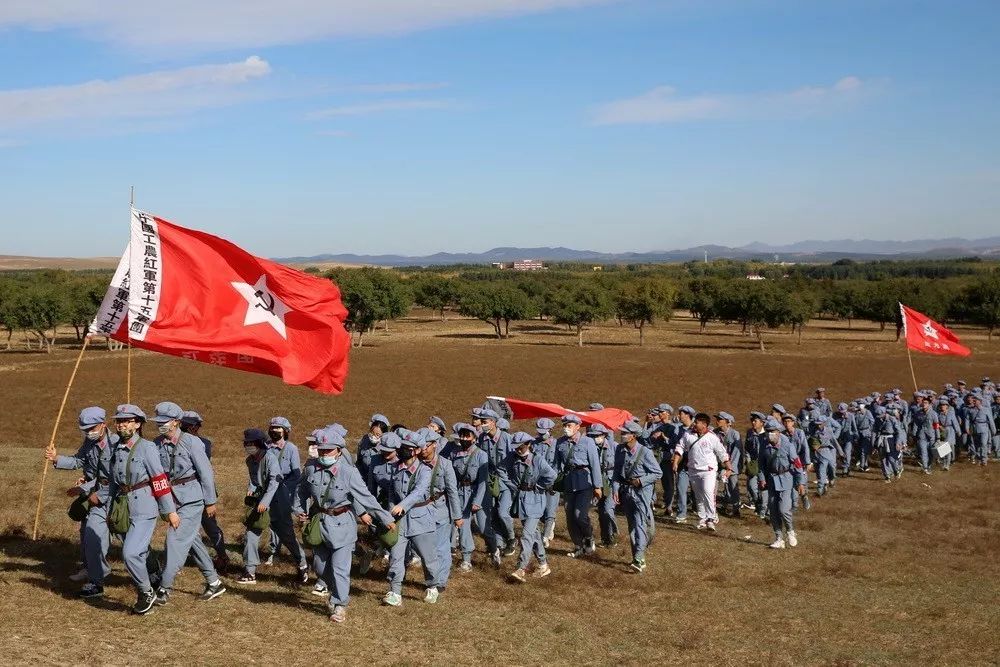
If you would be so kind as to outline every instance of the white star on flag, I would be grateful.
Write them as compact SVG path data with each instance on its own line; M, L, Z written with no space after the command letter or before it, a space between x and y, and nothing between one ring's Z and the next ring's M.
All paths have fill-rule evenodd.
M244 282L231 282L232 287L248 302L248 308L244 321L244 326L263 323L269 324L280 335L287 340L286 328L284 319L286 314L290 311L289 307L267 289L266 275L262 275L253 286Z
M938 339L938 332L934 327L929 321L925 321L923 325L923 331L926 336L934 339Z

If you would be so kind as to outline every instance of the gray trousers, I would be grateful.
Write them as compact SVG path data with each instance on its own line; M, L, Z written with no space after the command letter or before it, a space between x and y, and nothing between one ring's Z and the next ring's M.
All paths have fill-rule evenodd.
M180 522L178 529L168 528L165 541L166 563L163 572L161 587L171 591L175 578L191 553L207 584L216 583L219 578L207 549L200 537L200 526L205 503L199 502L180 506L177 510Z
M91 508L81 525L82 545L84 557L84 563L88 573L89 582L102 587L106 577L110 574L110 567L107 561L107 556L110 545L110 532L107 520L107 509L106 504L98 507Z
M991 447L991 437L989 433L982 433L974 432L970 434L970 453L976 458L977 462L985 464L988 460Z
M471 562L472 553L476 550L473 534L474 529L482 535L486 543L487 550L491 553L497 548L496 537L492 522L490 518L492 511L492 504L494 500L487 492L483 500L483 504L477 512L472 512L470 503L465 504L468 508L463 516L464 520L463 524L459 531L459 546L464 561Z
M739 481L739 475L735 472L725 480L723 495L725 502L738 511L741 499Z
M652 508L641 499L629 494L625 494L620 496L622 510L626 518L633 557L636 561L643 558L650 540L649 526L653 523Z
M438 569L437 542L437 536L436 531L433 531L410 537L406 537L401 534L397 542L391 549L388 577L391 592L401 594L402 584L405 576L407 547L411 545L416 553L421 558L425 581L425 586L429 588L439 586L436 577Z
M843 464L840 470L845 474L849 472L853 456L853 440L849 440L841 444L843 451Z
M269 539L269 553L273 556L277 556L282 545L286 547L294 559L298 560L300 568L306 566L305 558L296 536L291 515L291 506L275 494L275 501L270 508L271 516L271 527ZM292 543L299 548L293 550ZM291 539L287 539L287 535L291 535Z
M882 471L885 478L888 479L893 475L902 472L902 466L901 453L897 450L894 443L887 438L883 440L880 437L879 446L879 450L882 457Z
M860 452L859 459L859 468L866 471L869 467L869 461L873 443L873 439L871 435L866 435L862 434L859 439Z
M676 491L677 495L677 514L678 518L686 518L688 505L688 493L690 486L690 479L688 471L685 467L677 471Z
M209 543L218 558L228 561L228 555L225 548L225 541L223 531L219 525L216 517L210 517L204 513L201 519L201 525L209 540Z
M829 482L836 479L836 453L834 449L829 447L825 448L821 448L817 451L816 460L814 461L817 474L819 488L824 489Z
M317 573L322 579L330 593L328 604L330 610L337 606L345 606L349 603L350 583L350 572L355 543L350 544L334 549L325 541L314 548L314 567Z
M615 505L611 493L601 498L597 503L600 532L602 541L606 543L610 543L614 541L618 534L619 530L615 515Z
M926 471L930 468L932 454L931 450L935 443L933 439L925 437L918 437L916 443L921 467Z
M565 508L568 530L571 539L577 548L582 548L593 539L593 529L590 514L591 501L593 497L593 491L590 487L579 491L570 491L565 494Z
M498 536L507 543L513 543L516 538L511 511L513 499L510 489L504 486L499 497L493 500L493 510L494 529Z
M542 564L546 562L546 556L541 534L539 527L540 518L536 517L530 517L522 519L522 529L520 542L521 550L518 560L518 569L525 569L528 565L533 552L539 563Z
M748 499L754 505L755 511L758 515L763 516L768 508L768 493L766 489L761 489L759 484L764 481L764 477L762 473L752 476L748 475L747 484Z
M782 528L787 532L794 532L792 509L792 499L793 491L790 489L780 491L771 491L768 493L770 520L772 528L777 539L782 539Z
M435 533L436 541L437 563L437 572L435 576L435 580L438 586L442 587L446 586L449 579L452 565L451 542L451 538L453 523L448 521L437 525Z
M543 536L552 539L554 535L554 530L556 521L556 517L559 505L560 495L554 492L547 492L545 506L542 517L544 527Z
M300 569L307 566L305 554L298 542L291 524L290 515L286 516L287 522L276 521L273 513L270 527L271 533L276 533L280 541L289 551L292 556L298 563ZM255 575L256 568L260 563L259 545L262 533L247 529L243 554L244 566L248 574Z
M154 561L150 557L150 544L156 525L156 518L140 519L130 518L129 528L125 536L122 553L126 569L137 589L142 592L148 592L152 590L150 579L150 573L154 571Z

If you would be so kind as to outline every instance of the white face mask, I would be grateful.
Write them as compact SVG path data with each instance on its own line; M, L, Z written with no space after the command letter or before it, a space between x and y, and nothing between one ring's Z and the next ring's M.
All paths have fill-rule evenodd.
M245 453L248 457L257 455L257 447L252 445L244 445L244 449Z
M337 463L338 457L334 455L327 455L325 456L318 457L319 463L323 466L327 467L332 466Z
M319 452L317 445L310 445L308 448L308 456L311 458L318 458Z
M780 440L780 433L771 430L768 434L768 439L771 444L777 444Z
M173 429L172 422L167 422L158 426L158 432L162 435L167 435L171 433Z

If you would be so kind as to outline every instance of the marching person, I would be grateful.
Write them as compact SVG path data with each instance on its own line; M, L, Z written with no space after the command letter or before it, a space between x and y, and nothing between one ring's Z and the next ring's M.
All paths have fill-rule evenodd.
M459 422L452 426L457 445L449 451L454 469L458 488L462 522L459 528L459 544L462 560L458 567L459 572L468 572L472 570L472 555L475 550L473 531L474 527L482 534L486 542L486 551L492 555L496 550L496 540L492 523L489 519L489 504L493 498L487 491L489 472L489 463L487 454L476 445L477 437L476 430L471 424Z
M510 434L499 429L497 423L500 417L493 409L477 409L480 422L479 448L486 452L490 462L490 475L499 481L495 482L491 479L491 485L500 492L492 500L492 517L498 545L497 550L492 556L493 565L499 568L501 555L505 557L514 555L516 540L511 515L512 497L503 463L511 452Z
M556 472L543 457L532 453L533 436L524 432L517 432L512 437L513 450L505 462L508 483L513 499L513 512L521 522L520 553L516 569L509 575L517 581L526 582L527 570L533 553L538 564L532 575L535 579L550 575L551 569L547 562L545 550L539 526L545 507L548 489L554 481Z
M745 464L748 498L752 504L752 508L758 517L762 519L766 516L768 505L767 493L763 484L764 478L759 465L759 456L762 449L767 445L768 437L765 428L767 418L762 412L754 411L749 414L750 426L746 433L744 441L744 451L746 455Z
M201 520L201 526L209 540L210 545L215 553L214 566L218 572L222 573L229 568L229 558L225 545L224 533L219 525L214 511L210 517L206 508ZM207 458L211 461L212 455L212 441L199 433L204 421L196 411L184 411L181 421L181 430L199 439L203 444Z
M555 427L555 423L549 418L541 418L536 421L536 438L533 447L534 454L545 458L548 464L555 470L556 464L556 439L551 436L551 430ZM543 526L543 547L548 548L553 537L560 498L560 494L550 488L546 493L545 509L542 516Z
M436 544L436 521L433 511L429 506L432 502L430 486L432 470L420 462L418 457L425 444L423 436L416 432L408 431L401 439L398 455L399 461L394 472L389 489L390 513L399 524L399 539L391 549L388 578L390 589L382 600L385 605L397 607L402 605L401 591L406 569L407 547L411 546L422 561L425 580L426 593L424 599L426 603L433 604L437 602L439 595L437 576L438 572L438 560Z
M730 516L740 517L740 499L739 476L742 469L743 459L742 443L739 432L733 427L734 419L729 412L721 411L715 415L717 426L715 434L721 440L729 457L731 473L724 477L723 500L728 507Z
M768 491L769 512L771 524L776 540L768 546L773 549L785 549L786 543L790 547L797 547L797 537L794 529L792 509L792 497L795 486L801 496L805 494L804 466L789 439L782 432L782 426L773 418L769 418L765 425L769 443L760 451L760 466L764 479L760 485Z
M859 400L852 408L854 408L855 429L857 434L859 449L859 456L856 466L861 471L868 471L870 463L870 458L874 441L874 414L867 403Z
M814 424L822 416L813 409L804 420L797 420L792 414L786 414L783 418L784 434L791 444L803 466L803 490L808 484L808 472L815 467L812 460L811 449L806 433L807 428L812 429ZM809 502L804 490L800 493L792 493L791 499L793 511L798 508L800 496L807 511L810 507ZM811 398L806 400L813 406L816 402ZM804 422L808 426L801 426Z
M109 513L113 513L115 503L127 503L128 524L122 551L123 559L137 591L137 600L131 611L142 616L152 611L156 595L150 576L153 564L150 558L150 545L159 515L165 515L171 528L176 531L182 525L172 498L170 485L155 444L141 436L141 428L146 419L145 413L135 405L119 405L114 416L119 441L115 448L109 490Z
M613 547L617 543L618 527L615 516L615 505L611 492L611 480L614 468L615 454L618 445L614 442L613 435L609 429L601 424L593 424L587 428L587 436L593 439L598 448L602 479L602 496L597 502L598 519L601 538L601 546L607 548Z
M390 422L386 416L380 413L376 413L369 419L369 431L360 439L357 450L356 463L363 479L368 480L372 459L376 454L376 449L383 435L390 431L389 426Z
M269 511L280 488L281 478L277 451L267 445L268 436L261 429L251 428L244 431L244 448L249 479L245 501L250 509L258 515L263 515ZM262 530L247 525L243 555L245 572L236 582L240 584L249 585L256 584L256 569L260 563L259 546ZM296 540L292 526L273 522L269 525L272 531L277 531L279 540L289 551L292 556L299 564L298 581L303 584L308 583L308 569L304 553Z
M840 425L838 438L842 455L842 464L840 468L841 475L850 476L850 472L854 449L854 444L858 439L856 411L852 411L848 403L840 402L832 418Z
M940 462L943 470L948 471L952 462L956 451L960 426L956 414L947 398L943 397L938 400L938 420L941 425L941 429L940 433L943 437L952 447L952 452L943 457L940 457Z
M997 434L997 426L990 408L984 407L982 394L975 391L971 392L972 406L967 410L966 419L966 430L970 435L970 446L975 453L976 463L985 466L988 460L992 441Z
M921 467L925 475L931 475L931 464L932 448L936 446L938 438L938 432L941 428L937 413L931 409L931 399L926 395L921 393L915 410L911 413L910 434L916 444Z
M820 415L814 422L814 437L818 442L815 453L815 467L817 474L818 485L817 492L820 497L826 494L827 485L834 486L836 477L836 460L838 443L830 424L831 419L824 415Z
M630 544L633 557L630 567L637 573L642 573L646 568L645 552L651 537L649 527L653 524L652 501L655 482L662 476L663 472L652 451L638 441L644 428L636 421L624 422L621 428L622 444L617 448L612 484L613 499L621 508L627 520Z
M80 536L84 567L82 571L70 577L71 581L89 580L77 594L84 599L102 597L104 581L110 572L107 555L110 544L110 534L107 519L113 458L119 439L117 434L111 433L107 427L105 410L97 406L83 408L79 415L78 424L84 435L83 443L74 456L61 456L52 444L45 449L45 457L57 470L83 470L82 483L67 492L84 500L88 511L81 524Z
M715 531L718 520L716 509L716 490L718 470L720 466L725 469L724 478L727 479L732 473L727 450L718 437L710 428L711 418L706 413L696 413L693 425L694 439L686 435L675 448L672 463L673 468L676 472L683 458L687 454L688 475L694 490L699 521L696 528Z
M879 405L874 410L874 423L873 430L876 446L882 460L882 471L886 484L894 478L900 478L903 471L901 457L902 448L905 441L905 431L900 421L883 406Z
M204 513L214 518L217 501L213 469L200 439L181 431L180 424L184 414L179 406L171 402L163 402L156 405L153 420L158 426L159 435L155 441L163 469L167 472L180 523L179 527L168 529L165 542L166 561L154 603L159 606L167 604L176 577L190 554L205 579L206 587L199 600L210 601L227 592L198 533Z
M591 554L595 551L590 511L592 499L601 500L602 484L599 453L593 440L582 433L580 416L570 413L561 418L563 434L557 442L556 469L564 474L564 486L565 508L569 533L575 549L567 555L575 558Z
M292 519L292 506L302 472L300 455L297 446L289 440L292 424L284 417L278 416L270 419L268 432L269 440L268 447L276 451L278 460L279 488L275 495L270 509L272 530L269 539L269 553L262 565L272 566L279 553L281 544L278 535L291 533L297 544ZM304 555L299 568L305 564ZM295 552L290 549L293 556ZM300 547L299 553L303 553Z
M331 431L318 431L316 442L318 455L316 462L300 480L294 503L294 510L301 523L318 514L322 542L313 549L319 565L317 572L323 579L330 594L328 605L331 622L340 623L346 621L346 608L349 602L351 561L358 534L357 521L370 527L375 516L388 531L396 527L392 516L381 507L365 485L356 466L341 464L341 456L345 449L345 441L340 435Z
M422 463L431 468L430 497L436 525L436 541L438 561L438 569L435 577L439 590L444 590L449 580L452 566L451 543L453 526L460 530L464 522L458 491L456 473L451 461L439 454L438 448L442 440L447 441L439 435L436 430L425 428L417 432L425 438L425 445L419 456Z
M678 446L682 448L683 453L678 465L674 466L671 459L667 475L676 474L677 517L673 520L676 525L686 523L689 497L690 479L688 464L688 450L690 445L697 437L693 428L694 421L697 411L689 405L682 405L678 410L678 416L679 424L673 449L665 453L665 457L672 457Z

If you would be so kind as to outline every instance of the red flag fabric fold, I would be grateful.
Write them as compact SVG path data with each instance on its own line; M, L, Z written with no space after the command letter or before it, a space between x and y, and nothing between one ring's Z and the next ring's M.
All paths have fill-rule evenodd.
M511 408L514 419L531 419L544 417L559 418L570 413L578 415L584 424L592 424L599 423L611 429L619 429L625 422L635 418L629 411L617 408L607 408L597 411L575 411L554 403L533 402L512 398L505 398L504 400Z
M970 355L971 351L960 343L959 339L949 330L925 315L900 303L904 334L908 348L930 354L966 356Z

